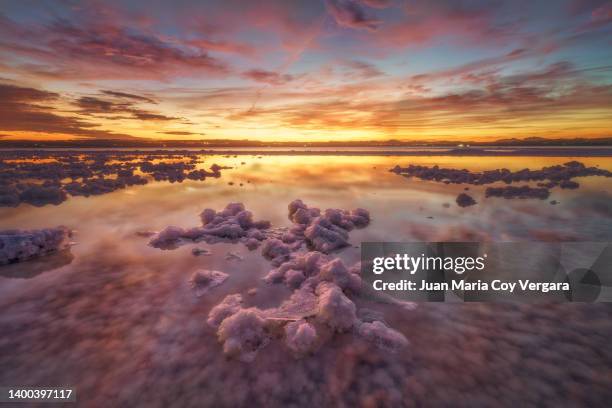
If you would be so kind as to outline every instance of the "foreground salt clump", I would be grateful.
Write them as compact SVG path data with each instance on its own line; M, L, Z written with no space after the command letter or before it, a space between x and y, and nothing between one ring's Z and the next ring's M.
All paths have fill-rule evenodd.
M286 325L285 328L286 343L288 348L294 352L299 354L303 354L312 351L316 344L317 338L317 333L314 326L304 320L300 320L298 321L292 322Z
M242 361L249 362L253 361L259 350L266 346L270 340L269 336L266 329L266 321L261 311L252 307L251 309L243 309L222 321L219 327L217 334L219 339L223 344L224 353L229 356L236 356Z
M309 208L300 200L296 200L289 204L289 219L295 224L287 232L272 229L269 221L254 221L252 213L241 203L229 203L224 210L205 209L200 215L202 226L188 229L170 225L150 239L149 245L162 249L173 249L187 242L205 242L209 243L226 242L241 242L250 250L256 249L264 242L261 254L276 266L289 259L291 254L305 245L312 250L328 253L348 246L349 231L355 228L364 228L370 223L370 216L368 210L358 209L350 211L335 209L327 209L323 213L317 208Z
M225 297L222 302L215 306L209 313L208 317L207 322L210 326L214 328L218 328L222 321L228 317L238 312L241 308L243 301L243 297L239 294L233 294Z
M290 245L286 244L279 239L273 238L266 241L262 247L262 255L267 259L272 260L273 264L278 264L283 261L288 259L291 253L292 249Z
M309 208L299 199L289 204L289 218L295 226L279 238L269 236L262 247L262 255L271 261L274 268L263 278L268 284L283 283L294 291L279 307L264 310L254 307L244 307L242 295L238 294L229 295L209 312L207 323L217 330L217 336L226 355L248 362L253 361L258 353L276 337L281 336L287 349L299 357L313 352L336 334L348 333L387 351L396 351L408 345L408 341L403 335L379 321L364 322L358 316L358 311L353 299L361 294L362 286L359 264L349 268L338 258L334 258L325 252L340 248L347 244L348 232L354 228L367 226L370 220L369 212L362 209L352 211L338 210L327 210L323 212L316 208ZM203 222L211 222L217 215L208 210L202 213ZM233 214L238 210L228 206L226 214Z
M58 227L35 230L8 230L0 231L0 265L24 261L33 258L45 255L68 248L70 244L70 239L72 236L72 231L62 225Z
M298 199L289 204L289 218L293 221L294 225L291 231L292 237L298 240L304 240L309 247L314 250L327 253L349 245L348 240L348 232L355 228L364 228L370 223L370 216L368 211L360 208L350 211L335 209L327 209L322 215L318 208L310 208Z
M404 335L390 328L380 321L375 321L371 322L366 322L360 323L357 329L359 335L368 341L383 349L390 351L396 351L407 346L409 342Z
M342 291L337 285L327 282L322 282L317 288L316 292L318 295L318 305L317 318L328 326L336 331L342 332L352 328L357 319L356 314L356 306Z
M266 221L253 221L251 212L246 210L242 203L229 203L224 210L217 212L212 209L205 209L200 215L202 226L189 229L173 226L169 226L154 236L149 243L153 247L164 249L172 249L186 242L205 242L210 243L239 241L254 249L258 246L261 241L266 239L265 231L270 228L270 223Z
M193 273L189 281L197 296L201 296L205 294L212 289L224 283L228 279L229 275L223 272L211 270L199 270Z
M269 282L284 282L291 287L296 287L284 278L298 272L305 278L289 298L278 307L263 310L256 308L244 308L241 295L237 294L227 296L222 302L211 310L208 317L208 324L217 329L217 336L222 343L226 354L244 361L252 361L257 353L273 339L273 334L279 327L284 327L284 341L287 348L297 356L302 356L311 352L338 333L348 333L388 352L395 352L407 346L409 341L403 335L379 321L364 322L358 317L356 303L350 298L359 296L361 281L356 268L348 268L338 259L331 259L327 256L317 252L299 254L282 264L264 278ZM277 279L270 279L273 274ZM389 304L397 304L389 300ZM285 271L284 275L278 271Z
M349 232L356 228L364 228L370 223L370 213L364 209L347 210L337 209L322 210L305 205L301 200L295 200L288 205L288 216L293 225L287 229L273 229L268 221L254 221L252 214L242 203L230 203L222 210L205 209L200 215L202 226L189 229L170 226L153 237L149 244L154 247L165 249L174 248L186 242L241 242L251 249L261 246L261 253L274 267L263 279L270 284L283 283L294 292L279 306L264 310L254 307L245 307L242 294L228 295L209 312L207 323L214 329L226 355L248 362L253 361L258 353L276 337L283 337L287 349L299 357L310 353L337 334L347 333L389 351L395 351L409 344L402 334L377 321L366 323L359 318L354 298L363 292L359 263L349 268L338 258L334 258L329 254L349 245ZM206 291L226 280L226 274L216 275L210 271L201 271L192 277L192 285ZM409 309L405 303L376 295L376 300Z

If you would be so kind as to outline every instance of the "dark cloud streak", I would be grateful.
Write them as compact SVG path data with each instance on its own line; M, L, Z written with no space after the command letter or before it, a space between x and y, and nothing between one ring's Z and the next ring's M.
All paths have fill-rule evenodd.
M325 5L327 10L339 26L347 28L360 29L375 31L380 23L379 20L371 16L357 0L325 0Z
M118 100L111 100L90 96L85 96L75 100L75 105L80 109L79 113L86 115L99 115L97 114L109 115L126 114L130 118L142 120L150 120L169 121L179 119L175 117L171 117L137 108L131 101L125 101L123 96ZM108 91L103 93L108 95Z
M122 92L107 90L102 90L101 92L109 96L120 98L125 98L148 103L155 104L157 103L154 99L134 94Z
M96 129L97 125L71 116L60 115L57 110L46 105L59 101L60 95L56 93L44 91L32 88L0 83L0 131L7 131L32 132L63 134L85 137L97 137L109 139L128 138L132 136Z

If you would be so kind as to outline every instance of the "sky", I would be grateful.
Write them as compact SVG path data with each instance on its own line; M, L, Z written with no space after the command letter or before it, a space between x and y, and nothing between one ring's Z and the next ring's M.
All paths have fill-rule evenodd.
M62 140L80 138L117 139L143 138L164 139L246 139L266 141L436 140L479 141L524 137L585 138L612 136L612 1L588 0L462 0L356 0L90 1L0 0L0 139Z

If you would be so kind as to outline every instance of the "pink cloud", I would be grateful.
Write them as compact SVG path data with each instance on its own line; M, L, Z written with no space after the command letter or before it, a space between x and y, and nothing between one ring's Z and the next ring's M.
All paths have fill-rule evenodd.
M0 52L22 55L37 61L39 65L29 64L35 74L39 74L66 78L127 79L162 79L178 75L191 75L205 73L209 75L221 75L230 72L229 66L222 61L209 55L207 51L201 48L195 49L150 33L140 32L114 21L94 21L70 22L66 20L56 20L47 26L21 26L5 18L0 33L8 40L0 44Z

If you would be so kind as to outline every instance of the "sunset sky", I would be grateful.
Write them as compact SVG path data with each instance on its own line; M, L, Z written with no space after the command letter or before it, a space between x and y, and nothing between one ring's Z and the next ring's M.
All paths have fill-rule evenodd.
M612 2L593 0L509 1L397 0L119 1L0 1L0 137L4 139L132 138L179 139L239 139L299 141L399 139L404 140L488 140L511 137L612 137Z

